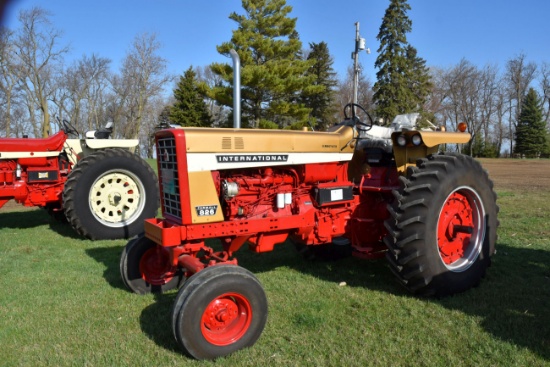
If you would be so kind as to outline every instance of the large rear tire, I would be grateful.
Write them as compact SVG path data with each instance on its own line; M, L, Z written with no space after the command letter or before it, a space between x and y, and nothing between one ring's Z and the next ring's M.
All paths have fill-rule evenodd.
M395 200L393 204L389 205L390 217L385 224L389 232L384 241L389 249L387 256L391 268L403 285L411 292L422 295L445 296L461 292L477 285L484 276L490 263L490 257L495 251L498 208L492 182L479 163L470 157L456 154L430 156L417 162L417 167L409 167L406 177L400 177L401 188L394 192Z
M112 148L98 151L81 159L70 174L64 188L63 197L63 204L67 220L79 234L91 239L110 239L129 238L143 232L144 219L155 217L159 206L159 195L158 182L155 174L151 168L144 160L124 149Z
M182 349L191 357L198 359L214 359L253 345L260 336L265 326L267 318L267 298L260 283L254 275L245 269L234 265L216 265L205 269L189 278L179 291L172 310L172 324L174 336Z

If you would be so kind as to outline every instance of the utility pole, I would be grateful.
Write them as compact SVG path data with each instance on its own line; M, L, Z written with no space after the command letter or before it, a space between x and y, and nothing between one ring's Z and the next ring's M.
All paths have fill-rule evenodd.
M358 21L355 24L356 29L355 46L355 50L352 54L352 58L354 61L354 65L353 69L354 73L353 90L353 103L357 105L358 99L358 88L360 68L359 65L359 52L366 49L367 54L370 54L370 49L366 47L366 43L365 39L360 37L359 30L360 25Z

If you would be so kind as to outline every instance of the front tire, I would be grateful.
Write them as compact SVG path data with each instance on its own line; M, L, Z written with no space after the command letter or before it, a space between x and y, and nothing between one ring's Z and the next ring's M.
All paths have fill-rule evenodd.
M66 216L69 222L78 233L92 240L130 238L142 232L145 218L155 217L159 206L159 195L158 182L155 174L151 168L144 160L124 149L113 148L98 151L81 159L70 174L64 188L63 197L63 204Z
M122 280L128 289L137 294L162 293L177 288L181 283L183 276L182 272L172 265L169 251L165 248L159 245L142 235L128 242L121 255L120 262L120 271Z
M401 177L401 189L394 191L395 201L389 207L390 217L385 224L389 233L384 240L389 249L387 256L391 268L403 285L411 292L422 295L445 296L461 292L477 285L484 276L490 263L490 257L495 251L498 208L492 182L479 163L470 157L458 154L447 154L430 156L417 162L417 167L408 168L407 177Z
M216 265L205 269L189 278L179 291L172 310L172 325L174 335L178 343L185 353L196 359L213 359L224 356L246 347L252 346L260 336L265 326L267 318L267 298L260 283L254 275L245 269L234 265Z

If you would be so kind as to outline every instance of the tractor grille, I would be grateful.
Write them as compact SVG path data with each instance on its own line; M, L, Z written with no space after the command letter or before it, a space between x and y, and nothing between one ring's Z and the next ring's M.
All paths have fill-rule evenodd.
M168 214L177 218L182 219L181 208L180 190L177 161L176 148L176 142L174 137L167 138L162 138L157 140L157 159L159 163L159 171L160 187L163 200L163 206L162 210L164 214Z

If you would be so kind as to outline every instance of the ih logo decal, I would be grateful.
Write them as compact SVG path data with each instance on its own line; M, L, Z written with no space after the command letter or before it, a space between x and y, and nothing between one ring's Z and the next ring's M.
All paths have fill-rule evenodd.
M217 211L218 205L208 205L206 206L197 206L195 207L197 215L198 216L213 216L215 215Z

